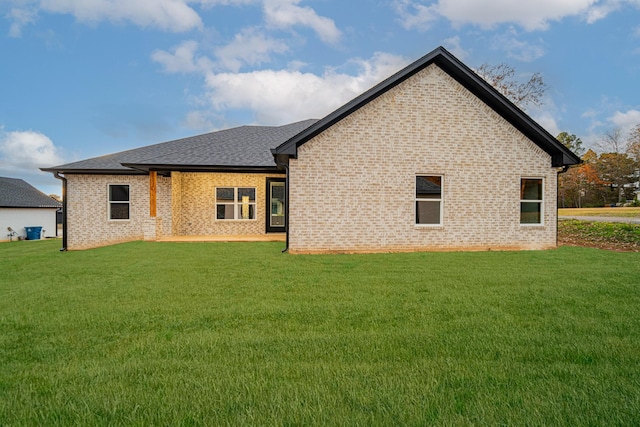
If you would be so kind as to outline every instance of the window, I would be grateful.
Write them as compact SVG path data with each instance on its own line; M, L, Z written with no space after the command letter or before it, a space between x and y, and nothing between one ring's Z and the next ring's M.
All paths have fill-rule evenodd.
M416 225L442 225L442 176L428 175L416 176L416 192L415 201Z
M129 185L112 184L108 186L108 196L109 201L108 210L109 220L130 220L130 192Z
M216 218L219 220L252 220L256 219L256 188L230 187L216 188Z
M520 195L520 223L524 225L542 225L543 199L543 180L538 178L521 178Z

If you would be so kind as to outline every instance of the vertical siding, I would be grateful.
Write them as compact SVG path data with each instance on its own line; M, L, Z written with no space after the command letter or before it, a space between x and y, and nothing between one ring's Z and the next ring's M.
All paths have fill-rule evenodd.
M16 236L9 237L8 227L10 227L16 232L18 236L25 237L26 233L25 227L35 226L39 226L43 227L41 238L53 237L57 237L57 221L56 223L57 208L0 208L0 241L18 240Z
M347 252L435 250L530 249L555 247L556 243L556 189L557 171L551 167L551 157L434 64L368 104L299 148L297 159L292 159L290 166L290 248L292 252ZM415 174L436 174L444 176L444 208L443 225L439 227L420 227L415 225ZM519 221L519 186L521 176L544 178L544 226L522 227Z

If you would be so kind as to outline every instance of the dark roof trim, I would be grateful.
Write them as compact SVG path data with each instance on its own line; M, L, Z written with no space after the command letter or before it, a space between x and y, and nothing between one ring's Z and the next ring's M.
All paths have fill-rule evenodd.
M464 64L442 47L438 48L362 94L271 151L273 155L283 154L295 158L299 147L322 132L365 105L427 67L432 64L437 65L527 136L541 148L551 155L553 168L580 163L580 158L566 148L542 127Z
M145 174L151 171L164 172L216 172L239 173L285 173L274 165L273 167L253 166L231 166L209 165L185 165L181 164L177 165L165 164L147 164L123 163L122 165L136 170Z
M67 175L74 174L80 174L103 175L143 175L145 173L137 170L115 169L72 169L68 170L55 168L41 168L39 169L45 172L67 174Z
M50 205L30 206L8 206L0 205L0 208L5 209L56 209L56 210L61 208L61 204L60 206L56 205Z

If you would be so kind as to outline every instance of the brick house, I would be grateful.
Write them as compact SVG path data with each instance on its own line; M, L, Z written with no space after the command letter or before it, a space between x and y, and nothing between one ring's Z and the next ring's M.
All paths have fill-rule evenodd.
M322 119L310 120L277 127L245 126L163 143L46 169L63 180L66 210L64 249L80 249L137 239L156 240L182 236L286 236L286 245L291 253L528 249L554 248L557 240L557 177L566 167L581 161L544 129L443 48L438 48Z

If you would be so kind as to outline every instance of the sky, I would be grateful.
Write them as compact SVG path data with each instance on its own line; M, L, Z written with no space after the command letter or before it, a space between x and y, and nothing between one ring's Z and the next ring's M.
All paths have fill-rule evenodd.
M240 125L280 125L310 118L320 118L439 46L443 46L473 69L485 64L509 63L523 81L539 71L548 87L541 107L531 107L526 112L555 136L562 130L579 136L587 147L595 147L605 132L618 128L625 132L640 123L640 0L162 0L0 0L0 176L22 178L47 194L61 194L60 181L38 169Z

